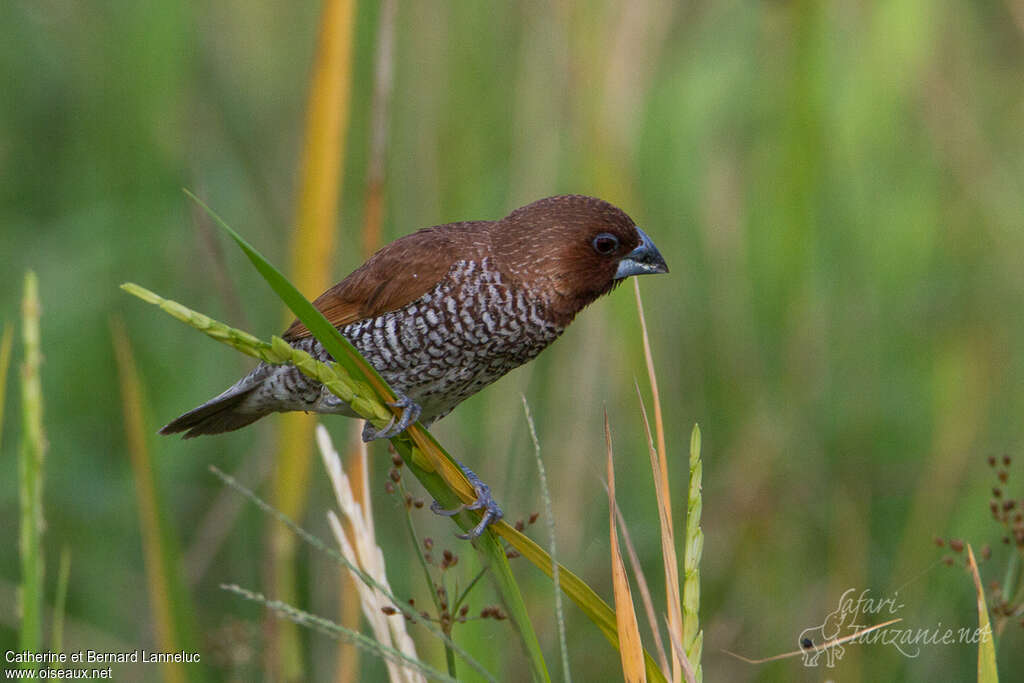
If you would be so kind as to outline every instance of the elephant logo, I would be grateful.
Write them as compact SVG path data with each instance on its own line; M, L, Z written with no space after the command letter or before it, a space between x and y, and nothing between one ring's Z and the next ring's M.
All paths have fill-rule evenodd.
M804 666L809 667L817 667L823 654L827 668L834 668L836 664L845 654L845 650L841 644L835 644L829 645L829 643L841 637L846 614L842 606L829 614L821 625L805 629L800 634L798 640L798 647L802 653Z

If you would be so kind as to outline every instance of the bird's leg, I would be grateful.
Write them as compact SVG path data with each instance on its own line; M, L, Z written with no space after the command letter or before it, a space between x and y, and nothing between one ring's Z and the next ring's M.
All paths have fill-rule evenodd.
M453 516L465 510L483 510L483 516L477 526L465 534L455 534L459 539L470 540L479 537L489 525L498 521L503 517L503 512L491 494L490 488L472 471L460 462L456 461L471 484L476 495L476 499L470 504L463 503L451 510L444 509L436 500L432 503L431 510L437 514L444 516Z
M363 441L368 442L379 439L388 439L400 433L417 421L421 412L421 407L406 395L398 393L396 401L388 403L389 406L402 409L402 414L396 421L395 416L380 430L375 429L369 421L365 423L362 434Z

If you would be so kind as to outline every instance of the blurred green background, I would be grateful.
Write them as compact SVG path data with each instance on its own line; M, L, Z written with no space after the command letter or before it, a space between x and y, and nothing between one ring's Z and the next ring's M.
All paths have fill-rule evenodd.
M964 570L942 566L933 535L992 545L982 581L1000 580L1010 552L987 509L994 478L985 458L1010 453L1010 492L1024 497L1024 163L1024 3L891 0L884 2L430 2L398 3L383 232L386 241L428 224L494 217L542 196L570 192L598 195L623 207L654 238L672 274L641 280L666 418L677 528L684 522L689 430L698 421L704 433L703 662L707 680L967 680L974 677L977 649L970 644L925 646L915 658L886 646L848 646L835 671L803 668L799 659L752 667L722 653L723 649L758 658L794 649L801 630L820 624L849 587L900 600L905 629L975 627L974 590ZM148 432L225 388L250 365L247 360L127 296L116 285L130 280L266 338L284 328L282 307L236 249L205 233L180 188L190 187L277 264L286 266L319 3L9 0L0 4L0 319L15 325L24 270L40 274L48 453L45 489L47 584L51 592L61 547L72 554L65 649L153 647L153 632L109 321L124 318L145 386ZM542 509L520 391L532 404L554 494L560 559L611 600L601 410L606 405L615 437L619 499L659 606L663 592L657 513L633 380L647 386L633 294L625 287L593 305L543 357L470 400L432 431L491 484L512 520ZM218 589L222 581L260 589L267 519L248 505L227 516L235 497L206 471L211 463L259 482L272 463L276 416L235 434L191 441L152 438L159 487L187 560L204 656L216 680L250 680L260 672L261 611ZM334 270L338 280L360 262L378 6L357 4L350 118ZM18 386L16 347L0 454L0 651L16 647ZM375 445L374 508L392 582L399 596L425 596L396 499L383 493L387 455ZM597 630L569 604L567 626L576 679L601 680L620 664ZM506 625L488 621L463 627L465 642L510 681L526 674ZM320 554L301 552L301 606L329 617L337 613L336 568ZM549 582L521 559L516 568L553 672L559 668ZM332 501L317 460L305 524L324 536ZM1013 622L997 645L1005 681L1024 666L1024 628ZM335 644L312 634L305 643L311 681L331 676ZM471 563L451 527L423 512L416 524ZM325 420L340 446L350 437L350 421ZM203 542L218 520L226 526L222 543ZM238 298L227 295L217 242ZM363 661L366 681L383 674L378 662ZM420 647L441 666L435 644Z

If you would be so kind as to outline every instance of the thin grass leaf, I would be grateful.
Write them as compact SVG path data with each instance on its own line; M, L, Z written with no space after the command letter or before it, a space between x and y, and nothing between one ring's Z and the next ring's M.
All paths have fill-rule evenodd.
M3 421L6 396L6 383L12 348L14 327L5 323L2 334L0 337L0 445L2 445L2 440L4 420Z
M669 627L681 635L684 631L681 604L680 584L672 515L665 435L657 380L638 280L634 278L634 290L641 330L645 360L652 393L657 443L657 450L655 451L642 398L640 400L650 452L661 526L661 538L666 590L667 611L669 618ZM682 662L673 650L673 682L679 683L682 675Z
M149 451L148 434L144 419L145 407L142 388L130 343L122 321L114 317L110 323L120 386L127 446L135 488L149 599L157 645L163 651L195 650L199 642L192 604L183 583L181 554L178 544L164 513L161 492L157 484ZM159 665L165 681L180 682L205 679L205 667L182 663L164 662Z
M40 376L41 357L40 346L40 308L37 276L30 270L25 276L22 306L22 334L24 349L24 359L22 367L22 441L19 456L19 487L20 521L19 544L21 567L20 601L21 621L19 640L19 649L37 652L42 650L42 618L44 566L42 536L44 529L42 497L46 443L43 428L43 400ZM31 662L21 664L22 669L38 670L40 664Z
M663 671L670 671L670 666L664 648L652 599L648 584L625 521L620 508L616 505L615 511L619 529L626 549L626 554L629 559L631 568L637 583L648 622L654 637L660 665Z
M383 594L402 615L414 623L420 624L432 634L447 644L477 672L487 680L495 681L492 675L467 652L456 644L434 625L428 621L424 621L420 615L390 593L389 589L357 566L348 561L343 555L301 527L288 517L258 496L257 494L214 466L210 466L209 470L225 484L239 493L254 504L262 511L278 520L294 533L301 540L347 569L361 581Z
M63 644L65 609L70 572L70 565L71 557L70 548L66 545L62 547L58 568L57 581L52 615L50 646L50 650L58 653L63 651Z
M571 683L572 679L569 664L560 578L560 568L557 562L555 528L551 497L541 452L540 445L531 411L525 395L520 395L534 448L538 471L541 494L545 510L545 516L549 538L549 552L552 562L552 579L554 591L556 621L558 629L560 650L565 683Z
M979 622L979 635L977 671L978 683L998 683L999 679L993 633L989 618L984 589L981 582L977 564L972 547L968 543L968 564L973 580L976 593L978 618Z
M259 604L298 625L313 629L331 637L351 643L390 662L415 670L435 680L457 683L455 679L440 671L416 659L409 657L395 648L386 646L363 634L343 627L331 621L304 611L278 600L269 600L263 595L232 584L221 584L222 589Z
M612 443L607 412L605 410L604 421L609 508L610 551L617 626L620 642L620 655L624 678L629 683L646 683L644 659L637 620L628 579L618 544L615 515L616 506Z

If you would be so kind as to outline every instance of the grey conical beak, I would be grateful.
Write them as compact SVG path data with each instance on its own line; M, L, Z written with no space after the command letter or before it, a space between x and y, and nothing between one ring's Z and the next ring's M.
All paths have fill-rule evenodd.
M632 251L620 260L613 279L617 280L636 275L648 274L669 273L668 268L662 256L647 234L638 227L636 229L641 239L640 244Z

